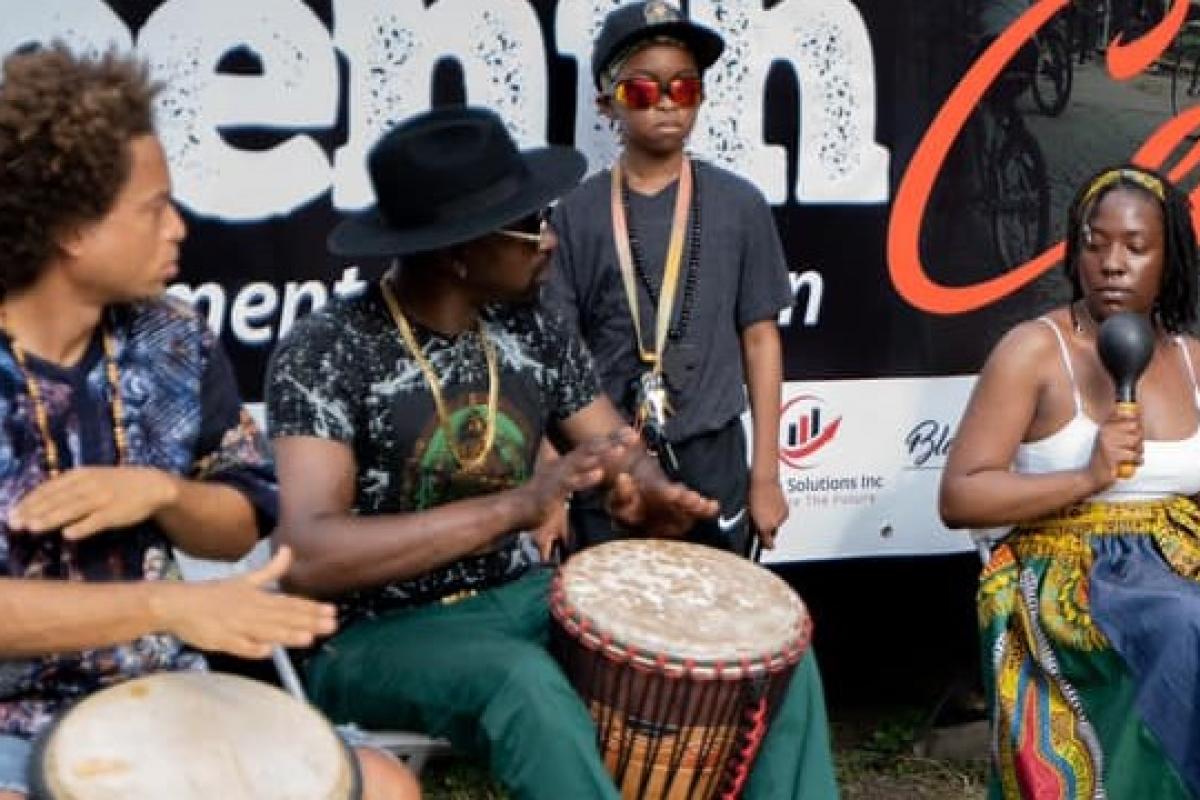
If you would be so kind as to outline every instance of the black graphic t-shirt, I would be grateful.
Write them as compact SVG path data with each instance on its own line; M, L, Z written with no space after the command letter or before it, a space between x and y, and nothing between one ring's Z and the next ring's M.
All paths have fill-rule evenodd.
M552 315L534 306L496 306L485 310L482 325L496 352L501 383L494 444L484 465L471 473L461 469L444 435L425 375L402 341L376 284L358 298L337 301L300 319L273 357L265 388L270 436L312 436L345 442L352 448L357 467L354 514L367 515L417 512L457 500L502 491L524 483L531 474L539 442L548 426L577 412L595 399L600 390L585 346ZM339 600L342 622L400 607L427 602L466 589L487 587L515 579L539 559L528 533L514 531L487 553L470 556L420 577L354 593ZM459 450L474 453L487 427L488 371L485 350L475 329L450 338L413 323L416 339L440 381Z

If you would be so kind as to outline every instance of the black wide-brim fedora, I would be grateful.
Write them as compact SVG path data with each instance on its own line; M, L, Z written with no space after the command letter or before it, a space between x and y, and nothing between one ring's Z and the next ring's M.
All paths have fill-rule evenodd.
M519 151L502 120L492 111L477 107L453 106L439 108L408 120L386 133L372 149L366 160L377 203L343 220L327 237L330 251L344 257L397 256L440 249L479 238L538 211L575 186L586 170L586 159L575 149L562 145Z
M706 27L693 23L675 6L663 0L648 0L621 6L608 14L597 37L592 54L592 76L597 90L602 89L600 77L612 62L640 42L662 37L679 41L691 52L702 72L712 66L724 51L724 41L718 33Z

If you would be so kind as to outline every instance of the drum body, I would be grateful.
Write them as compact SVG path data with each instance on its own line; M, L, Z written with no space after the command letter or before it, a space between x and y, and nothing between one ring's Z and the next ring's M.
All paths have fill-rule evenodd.
M739 797L773 715L810 640L811 623L803 602L779 577L738 556L701 545L659 540L623 540L592 547L571 558L556 575L551 601L555 652L596 722L599 747L623 798L664 798L671 800Z
M266 684L241 677L217 673L181 672L152 675L115 685L84 699L59 718L37 745L32 773L34 796L48 800L217 800L358 800L359 776L353 755L323 717L311 707Z

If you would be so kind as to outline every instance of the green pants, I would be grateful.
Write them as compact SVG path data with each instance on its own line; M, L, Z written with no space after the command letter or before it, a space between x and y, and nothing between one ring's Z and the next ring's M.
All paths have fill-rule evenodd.
M550 621L547 596L552 572L538 569L522 579L452 605L436 604L397 612L353 625L324 646L309 663L308 678L312 700L337 723L353 722L365 728L417 730L449 739L457 750L488 762L491 771L517 798L571 800L618 797L596 747L596 731L583 704L547 649ZM822 688L814 654L808 654L797 667L788 692L755 763L745 797L754 800L829 800L837 797Z

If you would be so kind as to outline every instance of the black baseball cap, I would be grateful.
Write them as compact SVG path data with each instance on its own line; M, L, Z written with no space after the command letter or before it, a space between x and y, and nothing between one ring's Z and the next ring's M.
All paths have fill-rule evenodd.
M596 89L601 89L600 77L613 61L641 41L662 37L678 40L693 54L701 71L706 70L719 58L724 48L724 41L714 30L690 22L677 7L663 0L647 0L620 6L608 15L596 40L592 56L592 73Z

